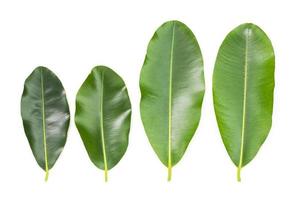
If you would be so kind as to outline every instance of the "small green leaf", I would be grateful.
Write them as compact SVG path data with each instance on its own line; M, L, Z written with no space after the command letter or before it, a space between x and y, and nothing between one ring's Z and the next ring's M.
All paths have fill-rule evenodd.
M170 21L163 24L155 33L148 46L147 53L141 73L140 78L141 101L140 104L141 116L145 130L152 147L163 164L168 167L168 180L171 180L171 168L179 162L187 148L189 143L197 129L200 117L202 102L205 88L203 66L203 61L200 48L195 37L190 29L185 25L178 21Z
M64 89L60 81L53 72L44 67L37 67L26 80L24 85L24 89L21 101L21 113L25 132L35 158L40 167L46 171L45 181L47 181L49 171L53 166L61 153L66 142L68 128L70 118L69 109Z
M112 70L103 66L97 66L92 71L82 85L77 94L76 101L76 105L75 122L86 149L91 160L97 167L104 170L105 176L105 182L108 178L107 174L109 169L113 168L121 159L126 151L128 144L128 139L130 127L131 113L131 105L125 84L121 78Z
M219 129L226 149L232 161L237 167L237 178L240 182L240 174L241 168L250 162L255 156L264 142L269 132L272 122L274 79L275 60L273 48L271 42L265 33L257 26L253 24L242 24L229 33L223 42L219 50L215 65L213 80L213 90L214 106Z

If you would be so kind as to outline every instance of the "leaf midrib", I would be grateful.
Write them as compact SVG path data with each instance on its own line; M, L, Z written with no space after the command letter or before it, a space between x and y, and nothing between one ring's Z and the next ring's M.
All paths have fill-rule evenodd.
M175 29L175 22L173 22L172 38L171 45L170 59L169 72L169 91L168 110L168 178L169 182L171 180L172 172L172 88L173 70L173 59L174 47Z
M243 101L243 110L242 121L241 140L240 151L240 155L237 176L238 181L241 181L240 173L241 169L243 166L243 162L244 144L245 135L246 121L246 112L247 96L247 92L248 66L248 53L249 33L249 29L247 29L247 31L245 41L245 53L244 76L244 82Z
M47 147L46 130L45 112L45 106L44 89L44 81L43 72L43 68L41 68L40 71L40 79L41 91L41 95L42 113L42 120L43 138L44 151L45 167L46 174L45 177L45 181L49 180L48 179L49 172L48 161Z
M108 180L108 173L107 158L106 153L104 132L103 111L103 98L104 90L103 92L104 82L104 70L101 74L101 78L100 95L100 127L101 137L102 145L102 149L104 164L104 174L105 182L109 181Z

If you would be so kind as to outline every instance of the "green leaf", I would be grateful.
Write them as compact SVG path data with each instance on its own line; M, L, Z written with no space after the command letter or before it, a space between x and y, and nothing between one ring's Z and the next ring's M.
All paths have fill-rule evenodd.
M112 70L103 66L96 66L91 72L78 91L76 99L76 105L75 122L86 149L91 160L97 167L104 170L105 176L105 181L107 181L107 176L108 170L114 167L121 159L126 151L128 144L128 139L130 127L131 113L131 105L126 86L123 80Z
M152 147L163 164L168 167L168 180L170 180L172 167L178 163L182 157L197 128L199 122L203 97L205 88L203 66L203 61L200 49L196 39L191 30L185 25L178 21L170 21L163 24L155 33L148 46L147 53L140 77L141 102L140 103L141 116L145 130Z
M69 108L64 89L60 81L55 74L45 67L37 67L26 80L24 85L24 89L21 101L21 113L25 132L35 158L39 166L46 171L45 181L47 181L49 171L53 166L61 153L66 142L68 128L70 117Z
M237 167L237 178L240 182L240 174L241 168L250 162L255 156L268 135L272 122L275 59L273 48L271 42L265 33L256 25L247 23L239 26L229 33L223 42L219 50L215 65L213 77L213 90L214 106L219 129L221 133L222 139L230 158Z

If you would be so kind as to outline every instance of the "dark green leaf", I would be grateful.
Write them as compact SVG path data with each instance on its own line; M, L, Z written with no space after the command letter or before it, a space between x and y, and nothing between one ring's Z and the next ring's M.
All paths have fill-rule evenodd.
M265 33L257 26L253 24L242 24L229 33L220 47L216 61L213 78L213 92L215 112L218 124L225 147L231 159L238 168L237 175L240 182L240 169L252 160L265 140L270 130L272 121L273 99L275 58L271 42Z
M105 179L107 182L107 171L115 166L120 161L126 150L128 145L128 140L131 116L131 106L130 101L125 84L121 78L112 70L103 66L97 66L91 72L77 93L76 102L75 122L91 161L99 168L105 170Z
M60 81L53 72L44 67L37 67L26 80L24 85L24 89L21 101L21 113L25 132L35 158L40 167L46 171L45 181L48 179L48 171L52 168L62 151L66 141L70 118L69 109L64 89Z
M203 61L200 49L196 39L192 32L187 26L180 22L176 21L170 21L163 24L155 33L148 46L147 53L140 77L141 101L140 105L142 121L149 140L155 152L163 164L168 167L168 180L171 180L171 169L182 157L197 128L199 122L203 97L205 88L203 68Z

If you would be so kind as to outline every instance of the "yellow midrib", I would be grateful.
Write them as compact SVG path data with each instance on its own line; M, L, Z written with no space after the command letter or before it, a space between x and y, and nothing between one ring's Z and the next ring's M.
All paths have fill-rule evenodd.
M46 132L45 112L45 108L44 89L44 83L43 70L41 67L40 72L41 76L40 78L41 90L41 94L42 112L42 117L43 135L43 140L44 150L45 168L46 173L45 176L45 181L49 180L48 179L49 174L48 163L47 145Z
M237 177L238 181L241 181L240 173L243 165L243 161L244 145L245 130L246 124L246 112L247 94L247 87L248 69L248 56L249 30L247 29L246 37L245 42L245 56L244 75L244 84L243 103L243 110L242 123L241 138L240 153L239 164L237 173Z
M170 73L169 78L169 93L168 112L168 181L170 181L172 176L172 82L173 64L173 57L174 47L175 29L175 22L173 22L172 38L171 47L170 64L169 69Z
M104 133L103 112L103 98L104 90L103 92L104 78L104 70L101 74L101 80L100 97L100 129L101 133L102 147L103 156L104 164L104 178L106 183L108 180L108 172L107 159L106 155L105 140Z

